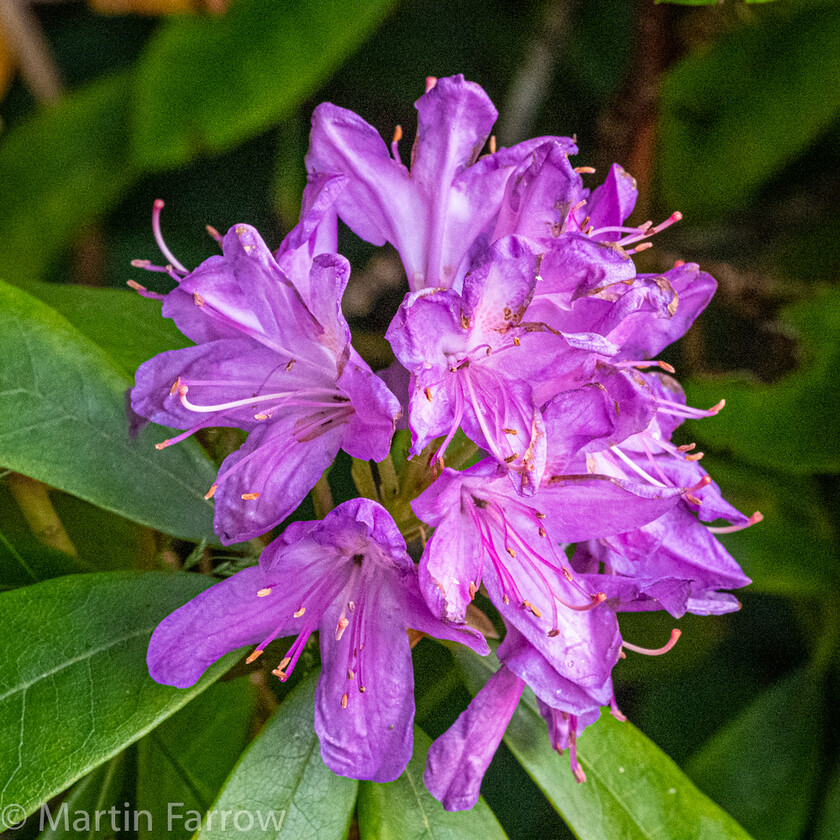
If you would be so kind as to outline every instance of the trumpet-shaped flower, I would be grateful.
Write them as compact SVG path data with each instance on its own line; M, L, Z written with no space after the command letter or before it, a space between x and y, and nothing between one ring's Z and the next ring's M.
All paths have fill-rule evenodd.
M465 626L454 626L434 618L423 600L418 585L416 567L406 553L404 540L389 514L375 502L358 498L340 505L321 521L296 523L263 551L259 567L249 568L214 586L166 618L152 636L147 657L150 673L156 681L183 688L194 684L208 666L228 652L247 645L258 645L248 659L253 662L275 638L296 634L296 639L273 673L285 681L292 672L310 635L319 629L322 669L315 697L315 725L325 763L337 774L383 782L399 777L411 756L414 711L413 674L407 628L463 643L482 654L488 651L482 635Z

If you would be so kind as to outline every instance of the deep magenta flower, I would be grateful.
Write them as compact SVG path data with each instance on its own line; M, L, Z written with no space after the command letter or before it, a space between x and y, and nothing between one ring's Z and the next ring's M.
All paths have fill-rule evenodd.
M286 274L253 227L237 224L223 239L223 255L212 257L186 275L171 270L179 285L164 298L163 310L197 346L163 353L139 367L131 399L134 412L155 422L187 431L158 446L174 444L200 429L210 426L232 426L250 433L244 445L226 458L209 495L215 494L215 527L224 545L265 534L296 508L341 448L357 458L380 460L386 456L400 404L350 346L350 331L339 306L349 275L349 263L336 253L313 254L321 234L324 208L316 199L313 210L290 235L294 244L281 246L279 260L292 274Z
M436 637L461 642L483 655L488 650L482 636L464 625L456 626L435 619L420 594L416 567L405 552L405 541L388 513L378 503L358 498L338 506L321 521L294 523L262 552L260 566L247 569L214 586L166 618L153 633L147 656L150 674L156 681L181 688L193 685L208 666L228 652L247 645L258 645L248 661L256 659L275 638L298 634L274 673L283 681L290 675L310 635L319 629L322 669L315 697L315 725L325 763L337 774L383 782L399 777L412 754L414 706L412 661L406 628L412 628Z

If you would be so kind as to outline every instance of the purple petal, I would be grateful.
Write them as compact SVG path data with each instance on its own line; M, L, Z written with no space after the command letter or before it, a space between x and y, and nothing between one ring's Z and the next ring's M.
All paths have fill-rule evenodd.
M337 642L334 636L342 605L338 604L328 610L321 625L321 647L322 669L315 696L315 730L320 740L322 758L329 768L339 775L379 782L392 781L401 775L412 755L414 709L412 661L408 639L400 615L400 603L387 586L367 589L363 605L356 608L355 621L362 621L357 611L364 609L363 635L359 637L360 660L352 679L348 679L352 648L348 636Z
M614 241L622 238L625 234L621 232L613 232L597 233L600 228L623 225L625 220L630 216L637 200L638 191L635 179L618 164L613 164L604 183L595 189L580 214L589 217L589 223L594 229L591 235L597 240Z
M260 567L252 567L244 570L213 586L163 620L152 635L147 655L150 676L157 682L182 688L192 686L210 665L227 653L247 645L260 643L277 628L279 635L290 635L301 623L293 617L300 593L297 587L272 586L270 595L261 598L256 594L274 583Z
M270 425L260 426L252 431L244 445L226 458L221 467L215 499L214 528L225 546L260 536L281 522L294 511L336 456L345 430L340 424L320 433L318 428L304 434L312 425L305 414L295 413L271 420ZM258 498L242 499L256 493Z
M531 238L547 248L563 232L571 206L581 199L584 194L580 177L571 166L568 157L568 146L559 140L552 140L539 147L508 181L493 239L497 239L508 234L515 233Z
M524 683L505 667L501 667L491 677L452 726L431 745L428 755L424 779L427 789L449 811L469 810L477 803L484 775L498 747L523 691Z

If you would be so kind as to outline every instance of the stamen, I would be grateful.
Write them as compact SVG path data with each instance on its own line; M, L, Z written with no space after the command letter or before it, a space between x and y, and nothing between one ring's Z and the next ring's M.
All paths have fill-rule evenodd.
M246 659L246 664L251 664L263 654L264 650L259 648L251 653Z
M253 492L249 493L241 494L241 499L245 501L250 501L255 500L259 498L261 494L258 492Z
M590 166L581 166L576 168L575 166L574 171L579 174L596 174L596 169Z
M495 154L497 149L496 135L491 135L489 139L489 148L490 154Z
M350 623L348 619L342 617L339 619L335 635L335 640L340 641L347 627Z
M625 722L627 720L626 716L622 713L618 707L616 699L615 694L613 694L610 701L610 710L613 717L617 720L621 722Z
M329 401L305 401L295 400L291 402L283 399L288 397L329 396L335 396L338 392L326 388L295 391L279 392L249 397L218 404L202 406L192 403L187 397L189 386L185 384L181 384L178 389L181 404L189 410L200 413L210 413L229 410L244 407L262 402L280 399L287 405L303 405L317 407L337 408L341 404L335 400Z
M301 606L297 611L293 613L293 617L298 618L302 617L304 615L306 611L306 607L305 606Z
M660 360L644 360L642 361L623 361L614 363L614 366L618 368L625 368L630 367L643 369L644 368L657 366L662 369L673 375L676 371L674 367L668 363Z
M342 695L340 703L343 709L346 709L348 704L348 695L346 692Z
M206 227L207 232L217 243L222 244L223 242L223 238L216 228L208 224Z
M391 144L391 149L394 160L399 163L402 163L400 157L398 144L403 135L403 131L400 125L396 125Z
M127 286L135 291L143 297L150 299L160 300L164 300L166 296L153 292L151 292L145 287L133 280L127 280Z
M155 199L153 206L152 225L155 238L161 252L177 270L185 274L189 274L189 270L184 267L171 252L165 242L162 235L160 223L160 219L161 211L164 206L164 202L160 199Z
M210 500L215 494L218 488L218 484L214 483L204 497L205 500Z
M431 76L427 76L425 84L425 92L427 93L432 90L435 86L437 82L437 77Z
M743 523L720 527L707 526L710 532L716 534L725 534L740 531L759 523L763 521L764 517L760 511L756 511Z
M682 634L680 629L673 629L669 640L663 647L656 649L652 649L641 647L622 640L622 647L635 652L646 655L653 656L663 655L672 649Z
M266 587L261 589L257 593L257 597L265 597L271 594L272 590L272 587Z

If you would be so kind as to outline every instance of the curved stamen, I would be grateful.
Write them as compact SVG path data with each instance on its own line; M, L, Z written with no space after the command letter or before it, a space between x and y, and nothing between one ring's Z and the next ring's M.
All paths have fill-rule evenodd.
M737 532L745 529L759 523L764 519L763 515L760 511L756 511L748 518L746 522L722 527L706 526L711 533L718 534L724 534Z
M155 199L153 206L152 225L155 238L161 252L176 270L188 275L189 270L182 265L172 253L166 244L163 238L160 223L160 219L161 211L164 206L164 202L160 199Z
M189 401L187 397L189 386L181 384L178 390L181 404L190 411L202 413L214 413L256 404L262 402L290 397L327 394L334 395L339 392L328 389L316 389L297 391L279 392L251 397L214 405L200 406ZM311 402L299 403L295 401L286 401L284 405L311 405L332 408L338 408L340 405L339 401L327 402Z
M652 484L659 487L665 488L670 485L664 484L652 476L625 454L617 445L610 446L610 451L617 455L625 463L633 470L646 480Z
M635 652L646 655L653 656L663 655L672 649L681 636L681 630L675 628L672 631L669 641L663 646L657 649L652 649L641 647L622 640L622 647Z

